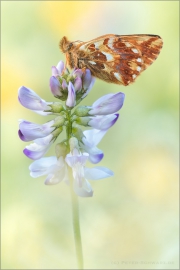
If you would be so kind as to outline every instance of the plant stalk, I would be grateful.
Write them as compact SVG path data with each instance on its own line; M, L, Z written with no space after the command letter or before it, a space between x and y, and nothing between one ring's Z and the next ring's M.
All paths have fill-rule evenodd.
M74 237L76 253L77 261L78 265L78 269L84 269L83 266L83 257L82 250L81 235L80 228L79 215L79 211L78 198L76 194L75 195L73 188L73 184L71 180L71 185L70 190L71 188L71 193L72 211L73 229L74 233ZM71 173L72 175L72 172Z
M79 211L78 198L73 189L73 180L72 169L69 168L70 186L71 197L72 209L72 219L73 225L74 237L76 253L78 268L79 269L84 269L83 266L83 255L82 250L81 235L80 228L79 215ZM69 141L70 137L71 137L72 129L71 115L71 111L70 110L67 114L68 125L67 125L66 129L67 141ZM68 142L68 147L69 147L69 143Z

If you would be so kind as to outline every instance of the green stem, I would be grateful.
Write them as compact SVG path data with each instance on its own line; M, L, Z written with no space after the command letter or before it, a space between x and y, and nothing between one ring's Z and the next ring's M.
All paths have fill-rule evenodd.
M73 184L72 169L70 168L69 167L70 186L71 195L72 211L72 217L73 225L74 237L76 253L77 261L78 265L78 269L83 269L83 257L82 250L81 235L80 230L79 215L79 211L78 200L77 196L74 192L73 188ZM68 124L66 128L67 141L69 141L69 140L71 136L72 130L71 111L67 112L67 116ZM69 148L69 143L68 146Z
M80 230L79 215L79 208L77 195L75 194L73 189L73 185L72 180L70 185L71 193L72 211L73 227L74 233L74 237L76 253L77 261L78 265L78 269L84 269L83 266L83 256L82 251L81 234ZM71 173L72 175L72 172Z

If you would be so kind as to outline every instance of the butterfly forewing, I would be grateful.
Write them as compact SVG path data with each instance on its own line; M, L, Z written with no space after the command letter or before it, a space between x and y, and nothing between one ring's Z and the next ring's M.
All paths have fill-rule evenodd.
M68 64L72 67L87 68L91 70L92 75L107 82L119 84L127 85L135 81L135 80L143 70L145 70L148 66L154 62L160 52L163 43L161 38L156 35L105 35L87 42L80 42L75 46L73 46L71 50L67 51L68 57ZM72 61L74 64L73 66Z

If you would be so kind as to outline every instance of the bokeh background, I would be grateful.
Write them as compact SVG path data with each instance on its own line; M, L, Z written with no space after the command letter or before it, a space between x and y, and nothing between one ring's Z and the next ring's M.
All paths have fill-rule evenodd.
M17 101L17 91L20 86L24 85L34 90L46 101L55 101L49 90L49 79L51 75L51 66L64 59L58 48L59 39L66 35L71 40L80 40L87 41L104 34L157 34L163 37L164 47L156 62L137 79L136 83L126 87L113 85L97 80L92 92L83 103L89 105L104 94L121 91L126 94L125 104L120 113L120 118L116 124L105 136L99 146L106 153L101 165L114 170L115 177L91 183L94 189L94 198L79 199L85 269L178 269L178 127L179 45L179 1L1 1L1 45L2 131L1 137L2 173L2 252L1 269L75 269L76 265L71 218L71 207L68 187L64 183L49 187L44 185L44 177L34 179L30 177L28 167L32 162L21 153L26 144L17 137L18 119L26 119L33 122L44 123L46 119L22 107ZM54 147L46 155L53 155Z

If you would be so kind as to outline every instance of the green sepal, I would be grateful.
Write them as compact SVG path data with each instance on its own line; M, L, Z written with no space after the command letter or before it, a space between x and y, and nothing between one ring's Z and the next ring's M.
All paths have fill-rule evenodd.
M91 108L89 108L86 106L79 106L79 108L78 106L74 112L74 114L80 117L88 116L88 112L89 112Z
M90 126L88 124L91 119L90 117L77 117L79 118L75 118L77 119L75 120L77 124L84 126Z
M63 127L59 127L57 128L52 132L53 138L54 139L56 139L63 130Z
M68 152L68 148L66 144L63 142L56 144L55 149L56 154L57 158L61 157L62 155L65 159L65 155L66 156Z
M65 119L63 116L59 116L55 118L55 121L53 125L51 126L55 127L59 127L64 125Z
M78 127L73 127L72 130L72 134L80 141L82 141L82 138L85 137L82 130Z
M49 105L51 108L51 110L50 111L54 113L59 113L63 111L64 109L63 105L59 102L54 102L53 104Z

